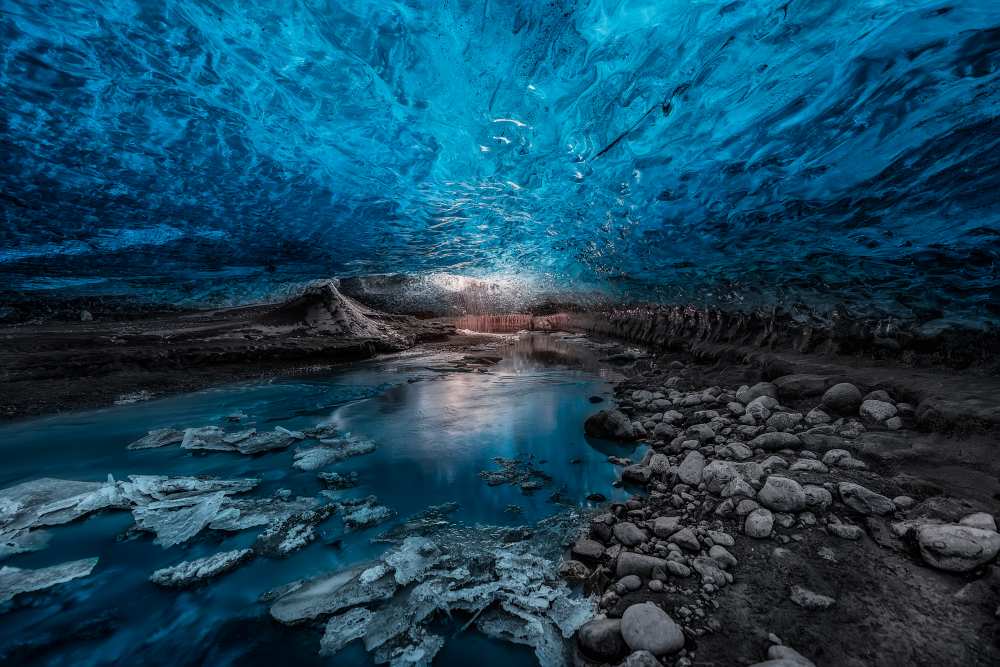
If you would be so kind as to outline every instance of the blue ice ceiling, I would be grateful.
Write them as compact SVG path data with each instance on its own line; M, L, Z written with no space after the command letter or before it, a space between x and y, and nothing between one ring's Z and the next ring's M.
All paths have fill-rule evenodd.
M10 287L110 283L211 298L319 275L441 270L474 275L531 276L558 286L598 287L636 298L756 306L848 307L853 313L986 321L1000 319L1000 7L995 0L940 2L896 0L686 1L282 1L0 0L0 186L0 279Z

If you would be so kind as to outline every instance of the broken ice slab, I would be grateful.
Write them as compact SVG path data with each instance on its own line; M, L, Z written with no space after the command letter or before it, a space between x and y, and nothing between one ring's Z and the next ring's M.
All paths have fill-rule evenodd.
M376 443L348 435L342 438L320 440L320 446L297 450L294 455L294 468L306 471L312 471L352 457L368 454L376 450Z
M196 535L213 521L221 520L219 515L226 497L224 491L211 494L153 502L133 509L133 513L138 529L156 533L155 543L167 548L185 542Z
M86 576L90 574L98 562L98 558L94 557L65 563L49 567L37 569L24 569L13 567L0 567L0 604L8 602L18 594L42 590Z
M337 490L343 490L356 487L359 482L359 474L356 472L343 473L329 472L322 472L317 474L322 483L330 489Z
M229 572L252 559L254 552L250 549L241 549L221 553L198 559L184 562L165 568L157 570L150 576L150 581L163 587L180 588L195 586L213 578Z
M17 531L5 532L0 532L0 560L16 554L38 551L45 549L51 540L51 535L48 531L38 530L30 531L26 529Z
M228 451L232 451L232 446L224 441L225 431L219 427L213 426L207 426L198 428L189 428L185 430L181 445L182 449L195 450Z
M380 563L367 563L306 581L289 593L281 597L272 605L270 612L273 618L282 623L289 625L329 615L356 606L387 599L395 592L397 586L393 575L387 572L373 581L362 575Z
M0 541L5 541L4 536L9 535L33 528L59 525L71 522L89 513L110 507L127 508L127 501L122 497L114 480L110 476L107 482L84 482L47 478L22 483L0 491Z
M425 536L452 525L448 518L450 514L454 513L460 508L460 504L456 502L448 502L440 505L430 506L424 510L408 518L403 522L391 528L372 540L374 542L398 543L410 536Z
M137 450L163 447L182 443L185 436L185 432L177 429L169 428L150 430L146 435L128 445L126 449Z
M374 653L375 664L387 664L391 667L425 667L431 665L434 658L444 645L445 641L442 637L428 633L424 628L416 627L409 629L403 634L381 646Z
M270 498L228 498L219 517L209 524L210 529L232 532L236 532L255 527L278 524L295 514L314 509L320 504L316 498L299 497L292 499Z
M332 656L338 653L349 643L364 636L367 626L373 615L371 611L363 607L357 607L341 614L330 618L325 627L325 631L321 640L320 655L325 656Z
M334 514L337 509L335 505L327 505L316 509L293 514L270 526L259 535L254 548L260 554L272 557L284 557L306 546L317 538L315 527Z
M240 441L234 445L240 454L251 455L284 449L301 439L302 434L290 431L278 426L274 431L260 433Z
M344 527L349 531L367 528L384 522L396 516L395 511L388 507L379 505L376 496L369 496L365 498L348 501L343 501L340 505Z
M251 490L260 482L256 479L246 478L233 480L193 477L174 477L150 475L129 475L130 482L120 483L123 495L134 504L143 505L154 501L186 498L219 492L229 495L241 494Z

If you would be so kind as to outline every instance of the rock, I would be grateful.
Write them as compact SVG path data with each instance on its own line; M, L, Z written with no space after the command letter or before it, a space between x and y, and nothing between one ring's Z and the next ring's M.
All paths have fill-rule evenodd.
M960 525L995 532L997 531L997 525L995 519L991 514L984 512L979 512L963 517L959 522Z
M36 569L25 569L7 566L0 567L0 605L4 604L20 594L33 592L42 590L80 578L89 576L98 562L98 558L94 557L64 563L48 567Z
M722 531L712 530L708 530L708 535L716 545L720 545L726 547L731 547L735 545L735 539L730 535Z
M827 526L828 531L833 535L839 538L855 541L861 539L864 533L860 527L853 525L842 523L835 523L831 522Z
M774 399L778 399L778 389L774 384L767 382L759 382L752 387L742 388L736 393L736 400L745 405L762 396L766 396Z
M767 471L778 469L786 469L789 467L787 461L779 456L773 455L768 457L761 462L761 466Z
M751 667L815 667L815 664L807 659L799 653L789 647L780 645L772 645L768 651L768 660L763 662L753 664Z
M652 473L656 476L662 478L670 472L671 466L668 458L665 454L657 453L650 458L649 467Z
M829 388L823 395L821 402L823 407L833 413L843 415L855 414L862 402L862 395L859 389L855 385L848 383L839 383Z
M715 432L711 426L707 424L695 424L687 429L686 433L688 437L702 444L712 442L715 437Z
M723 546L716 544L709 549L709 556L713 559L718 562L723 569L731 569L737 566L738 560Z
M680 517L672 516L664 516L655 518L653 525L653 531L656 536L660 538L668 538L681 529Z
M583 561L589 561L593 562L598 560L604 555L605 547L597 541L589 539L580 539L574 545L571 550L573 556Z
M616 539L623 545L627 547L637 546L648 540L646 533L633 523L629 522L622 522L617 524L613 528L613 533Z
M827 510L832 503L832 495L826 488L816 485L805 485L802 487L806 497L806 506L814 511L822 512Z
M758 508L748 514L744 526L744 531L747 536L754 538L765 538L770 536L773 530L774 522L773 514L767 509Z
M804 420L806 424L814 426L817 425L830 423L832 419L826 412L819 408L814 408L805 416Z
M899 509L904 510L912 508L917 502L911 497L902 495L901 496L897 496L892 499L893 504Z
M706 465L705 458L700 452L695 450L688 453L678 468L678 477L682 482L692 486L696 486L702 482L702 472Z
M588 579L591 573L588 567L582 562L575 560L568 560L560 563L559 570L559 575L566 580L573 582L582 582Z
M885 402L894 405L896 403L886 391L882 390L875 390L864 396L863 402L871 400Z
M666 570L672 575L683 578L690 576L691 572L690 568L686 565L677 561L671 560L666 561Z
M653 571L657 568L665 568L667 561L661 558L639 554L632 552L624 551L618 555L615 573L618 579L631 574L635 574L643 579L649 579L653 578Z
M757 500L765 507L774 511L785 512L797 512L805 509L807 498L800 484L792 479L772 475L768 477L763 487L757 495Z
M821 460L825 465L832 466L841 467L841 464L852 459L852 454L848 450L837 448L831 449L824 454Z
M642 650L631 653L619 667L662 667L661 664L653 654L648 651Z
M892 513L896 509L891 500L860 485L848 482L842 482L837 486L842 502L855 511L867 515L883 515Z
M358 472L353 471L348 473L324 472L318 473L319 478L327 488L338 490L343 490L356 487L360 479Z
M804 416L800 413L776 412L767 421L767 426L778 431L790 431L800 424Z
M633 651L645 650L657 656L669 655L675 653L684 647L685 639L681 627L672 620L669 615L651 602L632 605L626 609L621 620L621 634L629 648Z
M895 416L890 418L885 421L884 425L887 429L895 431L901 429L903 426L903 421L899 416Z
M675 544L688 551L696 552L700 550L700 544L694 532L689 528L683 528L668 538L668 542Z
M928 524L916 528L916 536L920 553L926 563L936 568L954 572L968 572L992 561L1000 551L1000 534L992 530L960 525L948 524L938 525Z
M633 464L625 467L622 471L622 480L644 485L648 483L652 477L652 471L649 467L638 464Z
M802 448L802 442L798 436L794 434L781 432L767 432L756 437L749 443L751 447L758 448L768 451L778 451L786 449L796 450Z
M183 562L173 566L157 570L150 576L150 581L163 587L178 588L191 587L197 585L228 572L253 558L253 551L249 549L241 549L221 553L199 559Z
M613 660L618 658L626 653L628 649L622 635L622 620L609 618L592 620L583 625L577 632L577 642L585 654L596 659Z
M808 374L790 374L775 379L773 383L777 390L780 397L791 398L795 399L821 395L829 385L829 379L824 376Z
M631 421L625 414L618 410L602 410L586 419L584 427L587 435L610 440L629 441L635 440L636 436Z
M708 491L717 494L721 492L725 485L738 475L737 471L733 464L725 461L715 460L706 465L702 471L702 480L705 484Z
M185 432L180 430L169 428L150 430L145 436L128 445L127 449L136 450L155 448L179 444L184 440Z
M750 498L756 497L756 490L745 480L741 477L737 476L731 480L721 491L722 498L728 498L740 496Z
M897 413L897 408L891 403L878 400L866 400L862 402L859 413L864 422L870 424L882 424L891 418L895 417Z
M805 609L812 610L820 610L829 608L836 602L834 598L826 596L816 593L798 585L794 585L791 589L790 599L797 605Z
M805 472L817 474L825 474L829 473L828 467L820 461L813 459L799 459L788 469L792 472Z
M745 445L737 442L734 442L717 448L716 452L717 456L722 457L731 458L741 462L753 457L753 451Z
M695 558L692 562L692 567L699 573L703 585L711 585L720 588L728 584L729 579L717 561L713 558L700 556Z

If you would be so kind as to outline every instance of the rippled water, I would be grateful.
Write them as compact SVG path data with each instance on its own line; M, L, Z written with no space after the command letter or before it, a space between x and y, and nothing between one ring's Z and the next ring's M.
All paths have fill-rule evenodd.
M631 449L584 438L583 419L597 409L589 397L608 394L613 371L600 363L594 350L547 336L531 336L503 349L504 359L487 373L450 371L459 355L408 354L347 367L327 377L242 384L138 404L22 422L0 427L0 487L41 477L101 481L110 472L120 479L129 474L209 475L224 478L258 477L263 481L249 496L269 496L281 488L309 497L321 490L315 473L292 468L292 449L253 457L224 453L192 453L176 447L131 452L124 447L153 427L225 425L225 416L242 410L261 431L280 425L296 430L327 421L377 442L377 451L325 468L339 472L358 471L362 483L343 497L374 495L405 518L431 505L455 501L462 506L450 518L467 524L526 525L565 509L550 497L556 490L569 505L586 505L585 496L593 491L621 499L623 492L612 487L616 472L606 461L607 454L629 455ZM50 531L54 539L46 550L8 558L3 565L35 568L91 556L101 557L94 574L42 593L20 596L0 618L0 655L10 663L59 665L134 664L318 664L319 637L313 630L290 630L271 621L257 596L282 584L370 559L386 547L369 542L394 522L345 536L337 516L321 525L321 540L283 560L260 558L203 587L184 592L164 591L146 580L153 570L193 558L251 545L258 531L253 529L235 535L203 534L186 544L167 549L154 545L150 533L123 537L133 522L129 512L106 512ZM467 631L450 638L435 665L507 665L535 663L531 649L502 644ZM477 473L492 469L495 457L529 457L554 480L529 496L513 486L489 487ZM361 646L354 645L330 664L370 664ZM520 515L506 510L517 504Z
M162 0L7 0L0 5L0 205L0 273L12 284L30 287L82 285L111 291L131 289L166 300L241 300L299 279L358 272L443 270L487 276L538 276L553 285L597 286L666 301L764 306L801 303L828 310L845 303L866 314L996 321L1000 222L1000 4L993 0L737 0L723 3L686 0L288 0L277 2Z

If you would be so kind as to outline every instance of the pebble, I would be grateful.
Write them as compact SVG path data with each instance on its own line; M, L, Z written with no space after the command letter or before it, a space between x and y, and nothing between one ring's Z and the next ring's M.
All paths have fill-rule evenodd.
M855 511L867 515L882 515L889 514L895 511L895 506L890 499L855 483L842 482L837 486L842 502Z
M855 414L862 402L862 395L859 389L855 385L848 383L839 383L829 388L823 395L821 402L823 407L833 413L842 415Z
M693 531L689 528L683 528L669 537L670 542L677 545L686 550L696 552L700 550L700 544Z

